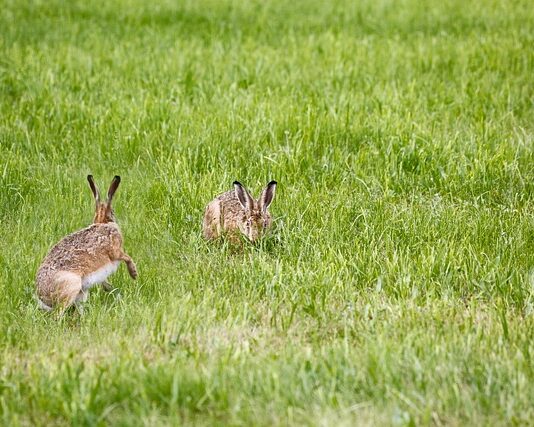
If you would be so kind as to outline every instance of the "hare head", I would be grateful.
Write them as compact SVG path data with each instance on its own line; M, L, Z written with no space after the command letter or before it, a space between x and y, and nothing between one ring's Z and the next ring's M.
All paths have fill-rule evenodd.
M271 217L269 213L268 208L274 198L277 181L271 181L262 192L261 197L257 200L254 199L246 188L236 180L234 183L235 194L239 202L243 209L242 215L238 220L237 224L240 230L251 242L255 242L271 224Z
M119 176L115 176L110 186L108 192L106 201L101 201L100 197L100 193L95 183L92 175L88 175L87 178L95 199L96 204L95 209L95 214L94 218L93 223L98 224L106 223L115 222L115 218L113 210L111 206L112 199L119 185L121 180Z

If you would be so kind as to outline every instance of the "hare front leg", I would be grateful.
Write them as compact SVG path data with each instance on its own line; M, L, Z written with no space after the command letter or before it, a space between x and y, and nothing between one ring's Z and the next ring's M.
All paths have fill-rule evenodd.
M122 252L118 258L120 261L124 261L126 264L130 275L134 280L136 279L138 275L136 266L134 262L130 256L123 252Z

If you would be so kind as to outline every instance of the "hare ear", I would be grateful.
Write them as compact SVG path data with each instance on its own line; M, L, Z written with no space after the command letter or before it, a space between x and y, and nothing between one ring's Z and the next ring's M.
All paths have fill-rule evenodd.
M108 192L108 196L107 201L108 205L111 204L112 199L121 181L120 176L115 176L109 188Z
M243 208L247 210L251 210L252 209L254 205L254 201L251 196L250 194L240 182L236 181L235 180L233 184L235 189L235 193L239 201Z
M277 182L273 180L273 181L269 182L265 189L263 191L260 197L259 203L261 211L265 212L274 199Z
M95 183L92 175L88 175L87 178L88 181L94 197L97 203L100 199L100 194L98 189Z

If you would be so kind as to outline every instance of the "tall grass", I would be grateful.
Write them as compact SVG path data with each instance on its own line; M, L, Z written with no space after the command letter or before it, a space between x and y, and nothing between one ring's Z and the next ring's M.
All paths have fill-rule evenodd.
M522 425L533 423L534 249L534 9L528 1L302 1L164 1L6 1L0 6L0 344L0 418L5 425L422 425ZM121 298L93 290L83 317L74 314L58 321L38 310L33 299L34 275L43 257L57 239L90 223L94 204L84 177L91 172L103 188L116 173L123 179L114 201L126 248L139 266L139 281L132 282L123 266L111 280L121 291ZM280 183L271 209L275 219L273 232L258 245L237 252L202 241L200 228L204 206L213 196L230 188L237 178L257 193L271 178Z

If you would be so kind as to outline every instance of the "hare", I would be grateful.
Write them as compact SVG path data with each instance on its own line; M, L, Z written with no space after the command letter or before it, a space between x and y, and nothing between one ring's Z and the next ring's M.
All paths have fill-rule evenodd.
M76 304L81 311L80 303L86 301L88 290L96 284L102 284L106 291L112 291L112 286L106 282L107 277L116 271L121 260L125 262L130 275L133 279L137 279L137 270L132 258L125 253L122 247L122 236L119 227L115 221L114 213L111 206L112 199L120 183L120 176L115 176L109 188L106 201L101 201L99 191L94 182L91 174L87 178L96 202L95 216L92 225L67 236L57 243L50 251L44 259L38 270L36 278L36 291L40 308L49 311L58 305L62 312L72 304Z
M268 210L269 206L274 198L277 181L271 181L266 187L257 201L253 198L245 187L237 181L235 181L233 190L224 193L218 196L206 206L203 222L203 234L205 239L212 240L218 238L222 233L227 233L231 241L238 241L240 232L246 236L250 242L255 242L267 229L271 224L271 216Z

